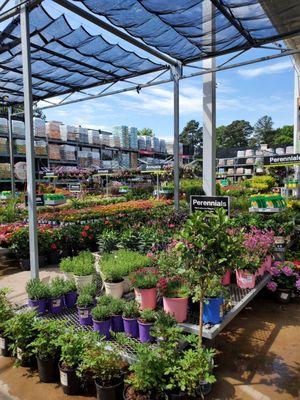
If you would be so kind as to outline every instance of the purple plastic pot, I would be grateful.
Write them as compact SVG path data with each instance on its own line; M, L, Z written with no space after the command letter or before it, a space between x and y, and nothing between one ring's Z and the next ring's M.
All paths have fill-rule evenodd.
M75 306L77 299L77 292L75 291L67 293L64 296L64 302L66 307L71 308Z
M153 323L144 323L138 320L139 334L139 338L140 342L145 343L154 341L154 337L150 334L150 331L153 325Z
M82 308L77 307L78 311L79 321L81 325L92 325L92 317L90 313L91 311L91 307L87 308L81 307Z
M124 329L125 333L134 338L138 338L139 336L139 330L138 323L136 318L132 319L133 318L127 318L123 317Z
M38 312L40 314L44 314L46 311L48 303L48 301L47 299L43 299L37 300L28 299L28 304L30 307L35 308Z
M113 332L124 332L124 328L123 319L121 315L113 315L111 318L111 328Z
M109 318L108 320L102 321L97 321L93 320L93 330L97 332L102 336L103 336L108 340L110 336L110 327L111 321Z
M63 309L64 304L63 300L63 296L58 296L60 297L50 299L49 301L50 305L50 312L54 314L60 313Z

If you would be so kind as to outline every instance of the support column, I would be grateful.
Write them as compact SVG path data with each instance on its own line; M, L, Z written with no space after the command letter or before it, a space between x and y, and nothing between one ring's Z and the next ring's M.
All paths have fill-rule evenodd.
M297 70L295 68L294 79L294 153L300 153L300 75L299 75ZM296 190L296 194L295 192L297 198L300 198L300 166L298 165L299 166L295 166L295 177L298 181L297 189Z
M36 208L36 193L35 170L34 142L33 129L32 96L31 58L30 45L29 11L25 4L20 7L21 35L22 55L23 77L24 105L25 131L26 147L27 180L28 209L29 223L29 236L30 258L30 266L32 278L39 278L38 249L38 240Z
M216 73L213 72L203 75L203 188L206 195L211 196L216 195ZM214 7L210 0L204 0L202 8L203 14L203 31L205 35L203 40L207 50L211 51L213 49L214 33L215 26L214 21ZM211 58L203 61L203 68L208 69L214 69L216 66L215 58Z
M174 157L174 208L179 211L179 188L180 184L179 175L179 167L180 169L179 162L179 80L181 73L181 67L172 67L171 70L172 77L174 86L173 91L174 89L174 143L173 147Z
M9 148L10 168L11 189L12 198L15 198L15 184L14 169L14 165L13 146L13 139L12 120L12 108L10 105L8 108L8 126L9 144Z

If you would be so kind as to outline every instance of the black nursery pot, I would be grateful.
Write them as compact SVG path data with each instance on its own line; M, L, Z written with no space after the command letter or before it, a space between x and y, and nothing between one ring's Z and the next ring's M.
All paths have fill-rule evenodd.
M171 400L190 400L190 397L185 393L181 393L177 394L173 393L171 393L168 395L168 399Z
M30 262L29 258L27 259L20 259L19 262L20 268L24 271L29 271L30 269Z
M71 369L63 368L60 364L59 366L60 376L60 380L63 390L64 393L68 395L75 395L79 393L80 389L80 382L79 378L76 374L76 369Z
M102 386L100 382L96 378L95 382L97 395L97 399L100 400L118 400L122 399L123 395L124 387L124 383L123 376L117 383L111 386Z
M47 255L48 262L50 265L59 264L60 260L60 255L58 253L54 252Z
M38 372L39 372L40 381L46 383L56 382L58 379L59 373L58 368L58 364L57 359L55 359L43 360L37 357Z

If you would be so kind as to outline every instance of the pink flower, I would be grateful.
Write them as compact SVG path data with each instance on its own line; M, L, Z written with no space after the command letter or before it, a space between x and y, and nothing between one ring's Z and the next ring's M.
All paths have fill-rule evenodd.
M290 268L291 267L285 266L282 268L282 272L287 276L291 276L293 273L292 269Z
M271 282L268 282L267 287L270 291L275 292L277 288L277 284L273 281L269 281Z
M170 228L174 228L175 225L171 223L167 226Z
M280 271L275 267L271 267L270 271L271 275L275 276L279 276L280 275Z
M300 280L299 278L296 282L296 288L299 292L300 290Z

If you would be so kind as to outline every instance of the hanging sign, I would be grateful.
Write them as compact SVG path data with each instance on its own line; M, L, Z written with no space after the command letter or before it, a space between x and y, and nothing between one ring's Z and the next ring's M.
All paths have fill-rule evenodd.
M273 166L282 166L300 164L300 153L296 153L298 154L281 155L277 155L266 157L264 157L264 165L272 167Z
M157 165L143 165L142 167L142 171L151 171L149 172L156 171L161 171L163 169L163 165L159 164L155 164Z
M230 213L230 198L227 196L213 196L197 195L194 195L190 196L190 208L191 212L200 211L205 211L212 212L216 210L217 209L222 208L226 210L226 213L229 217Z
M79 183L72 183L70 184L69 185L69 191L75 193L81 192L81 184Z
M43 194L36 194L36 206L43 206L45 205L44 196ZM28 195L25 195L25 203L27 207L28 205Z

